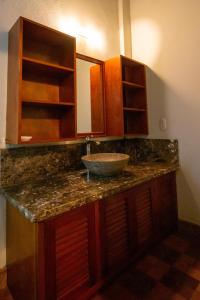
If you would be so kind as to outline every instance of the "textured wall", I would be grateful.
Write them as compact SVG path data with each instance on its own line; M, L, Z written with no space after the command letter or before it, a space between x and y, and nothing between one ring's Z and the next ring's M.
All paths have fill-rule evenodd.
M132 0L132 29L133 57L144 62L152 69L148 71L148 84L150 129L151 137L178 138L179 142L181 170L178 180L179 212L181 219L195 223L200 224L200 161L199 156L200 142L198 134L200 126L199 76L200 64L200 37L199 33L200 23L199 13L200 9L200 2L195 0L188 1L178 0L159 0L154 1L144 0ZM163 117L167 117L168 127L166 131L161 131L159 127L159 119Z

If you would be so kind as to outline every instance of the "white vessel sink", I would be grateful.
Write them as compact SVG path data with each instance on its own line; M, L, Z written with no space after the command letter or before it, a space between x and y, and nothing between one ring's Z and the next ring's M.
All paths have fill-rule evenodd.
M129 159L129 155L120 153L98 153L94 154L86 155L81 158L86 168L92 173L97 175L106 176L111 176L120 173L127 164Z

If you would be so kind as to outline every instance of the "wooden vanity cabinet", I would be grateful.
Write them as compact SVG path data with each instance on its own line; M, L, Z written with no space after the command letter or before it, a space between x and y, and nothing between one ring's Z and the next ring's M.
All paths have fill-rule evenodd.
M152 186L152 181L142 184L127 191L118 194L104 200L102 206L102 222L101 229L103 233L102 235L104 255L104 270L105 274L114 273L120 269L139 255L143 251L154 242L154 234L156 230L156 224L154 215L155 213L155 204Z
M99 234L97 229L96 220L98 217L96 211L97 202L70 211L46 221L37 223L32 223L20 214L18 210L10 204L7 205L7 272L8 286L15 300L62 300L67 299L71 300L84 299L92 292L96 282L100 277L100 270L99 255L100 247L98 243Z
M92 295L110 279L133 262L159 240L176 229L177 220L176 182L175 171L136 186L128 190L98 201L88 204L39 223L32 223L22 216L17 209L10 204L7 205L7 254L8 286L15 300L66 300L79 300L88 299Z
M57 299L61 300L68 299L78 299L80 295L84 295L97 281L98 273L98 263L96 238L95 211L95 205L91 204L74 210L64 214L42 224L41 225L40 233L41 237L40 253L42 254L41 259L40 266L43 266L43 270L40 274L40 281L43 286L39 290L41 294L39 299L44 299L53 300ZM43 280L43 274L45 274L45 280Z
M7 126L6 141L13 144L24 143L33 143L59 141L75 137L76 129L76 106L75 83L75 57L76 49L75 38L22 17L20 17L9 32L8 65L8 92L7 96L8 100L7 109Z
M121 267L129 261L130 257L130 246L131 242L130 231L129 219L130 207L130 201L129 192L124 192L113 196L108 199L103 200L101 207L101 227L103 251L103 271L105 275L109 273L113 273L120 269Z
M105 80L106 102L106 111L107 115L106 119L107 135L112 136L135 135L148 135L147 105L146 92L146 86L145 65L124 56L120 56L111 59L105 62Z
M172 231L176 229L177 225L178 213L177 203L176 180L176 176L175 172L173 172L159 177L155 180L152 182L152 186L154 194L155 212L155 219L157 223L157 231L156 233L159 238L165 237L167 235Z

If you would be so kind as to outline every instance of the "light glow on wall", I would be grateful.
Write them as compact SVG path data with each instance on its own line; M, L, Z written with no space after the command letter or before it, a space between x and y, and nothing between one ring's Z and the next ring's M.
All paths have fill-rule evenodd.
M133 39L132 40L133 55L134 59L141 61L150 66L154 65L160 52L161 44L161 35L159 27L151 20L145 19L136 19L132 24Z
M59 19L59 23L58 25L60 30L72 36L76 37L76 38L78 42L83 42L84 39L84 41L88 47L99 50L103 50L105 47L105 38L102 32L92 25L86 25L80 24L80 23L77 19L73 17L69 18L65 18L63 17Z

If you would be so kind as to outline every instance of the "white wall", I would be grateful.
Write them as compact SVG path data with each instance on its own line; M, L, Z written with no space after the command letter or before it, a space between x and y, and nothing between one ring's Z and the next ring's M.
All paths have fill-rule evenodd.
M105 59L119 54L119 37L118 14L118 0L83 0L85 1L77 0L41 0L0 0L0 143L5 140L6 116L7 72L7 48L8 32L10 28L15 22L20 15L56 29L70 33L76 24L80 24L81 28L87 27L93 30L95 37L100 35L100 43L90 41L79 37L77 41L77 52L91 56L100 59ZM5 265L5 207L4 202L0 197L0 268ZM66 27L68 23L73 24Z
M133 58L141 61L145 63L152 69L148 71L149 113L151 137L178 138L180 150L180 158L181 168L178 178L178 189L179 211L180 218L200 225L200 141L199 137L200 123L200 22L199 14L200 8L200 1L194 0L189 1L177 0L157 0L153 1L145 0L132 0L131 10L132 18L132 36ZM159 129L159 119L163 117L167 117L168 129L164 132Z

